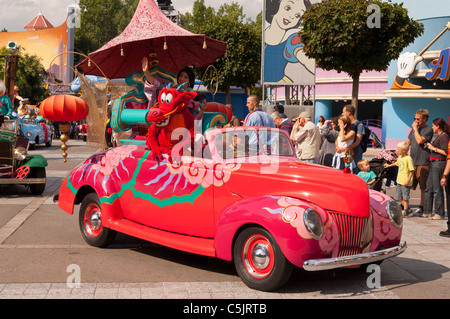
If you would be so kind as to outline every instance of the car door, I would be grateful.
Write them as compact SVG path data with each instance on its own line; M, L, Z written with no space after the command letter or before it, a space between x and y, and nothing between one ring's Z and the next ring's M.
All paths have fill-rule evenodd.
M213 199L213 188L210 182L214 166L212 160L194 156L183 156L181 164L172 163L166 159L160 162L151 159L147 152L146 158L140 160L139 171L136 177L135 184L124 194L121 205L125 218L147 226L182 234L208 238L212 238L214 234Z

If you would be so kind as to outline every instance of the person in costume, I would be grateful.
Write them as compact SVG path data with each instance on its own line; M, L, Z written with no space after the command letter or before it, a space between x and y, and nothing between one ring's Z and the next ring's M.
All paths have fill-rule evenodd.
M12 105L13 103L14 108L17 108L19 104L19 102L23 99L19 94L19 88L18 86L14 86L14 91Z
M32 112L30 108L29 107L29 99L27 98L23 98L20 102L19 106L17 110L17 113L20 118L25 117L27 118L31 117Z
M13 118L13 106L10 99L8 95L6 95L6 87L4 83L0 80L0 105L1 109L0 110L0 114L6 116L4 117L8 119Z
M266 0L266 11L265 20L270 24L264 31L264 78L265 82L278 82L293 83L304 82L306 83L314 81L314 76L315 60L306 57L302 49L304 47L298 34L303 14L311 5L309 0Z
M153 107L157 102L158 93L161 88L161 82L157 78L152 76L149 70L147 57L144 57L142 61L142 67L145 77L144 88L144 92L149 102L149 108ZM187 66L182 69L179 72L176 79L176 83L177 87L181 86L183 92L193 92L193 88L195 84L195 75L193 66ZM197 97L190 101L187 106L188 108L194 116L195 119L201 119L204 111L207 107L207 103L203 95L197 95ZM182 85L185 83L186 83L183 87ZM200 99L202 101L200 104Z

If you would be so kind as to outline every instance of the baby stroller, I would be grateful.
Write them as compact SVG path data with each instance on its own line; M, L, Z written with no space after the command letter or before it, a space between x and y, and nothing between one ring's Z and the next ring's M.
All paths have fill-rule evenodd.
M393 150L382 150L371 160L369 162L370 168L377 176L376 180L371 189L378 191L383 191L385 194L386 190L383 187L389 187L392 180L395 184L398 168L394 166L395 167L384 168L384 164L391 164L396 162L398 157Z

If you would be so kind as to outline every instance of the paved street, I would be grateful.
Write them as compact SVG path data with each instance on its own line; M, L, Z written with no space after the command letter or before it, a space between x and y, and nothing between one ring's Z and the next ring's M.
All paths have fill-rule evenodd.
M70 170L95 150L86 148L81 140L71 140L68 144L68 163L63 163L59 141L54 141L52 148L38 147L34 152L44 155L50 163L47 172L47 186L43 196L33 196L20 187L12 189L0 189L0 299L207 299L404 299L413 298L436 299L448 299L450 288L450 238L439 237L439 231L446 229L446 220L436 221L415 217L405 219L403 237L409 248L401 255L385 261L381 266L381 285L377 288L368 288L368 273L352 269L310 273L297 269L287 286L275 292L265 293L249 289L239 279L232 264L216 259L184 253L121 235L110 248L104 249L93 248L83 241L79 232L77 214L72 216L62 211L52 199L57 192L62 180ZM72 287L70 277L75 268L81 271L81 287ZM415 190L411 202L413 209L417 205L419 198ZM364 156L371 158L378 152L370 149ZM392 187L386 191L392 195L394 191Z

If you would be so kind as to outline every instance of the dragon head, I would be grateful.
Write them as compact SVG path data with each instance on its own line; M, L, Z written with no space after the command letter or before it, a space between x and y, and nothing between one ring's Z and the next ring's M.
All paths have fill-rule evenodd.
M169 123L175 124L175 119L180 117L181 114L185 114L187 110L187 106L190 100L192 100L197 94L193 92L183 92L182 89L184 84L176 88L171 88L170 85L160 91L158 98L158 103L153 107L149 111L146 116L146 120L149 124L153 122L156 123L156 127L163 128L171 124Z

